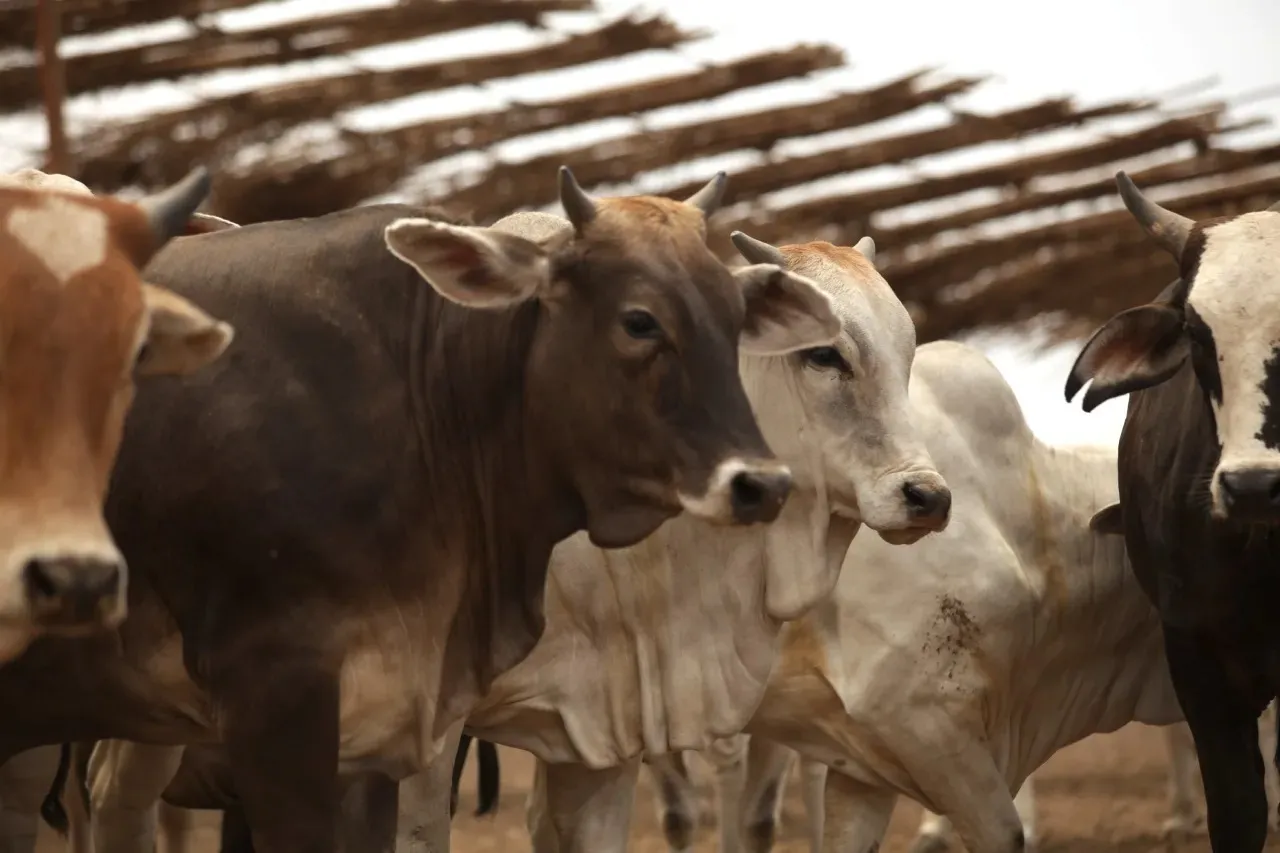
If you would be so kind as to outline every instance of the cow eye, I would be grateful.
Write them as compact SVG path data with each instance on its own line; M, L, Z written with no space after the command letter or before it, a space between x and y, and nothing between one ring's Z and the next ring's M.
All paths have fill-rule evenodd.
M621 324L628 335L637 339L653 339L661 336L662 330L656 319L649 312L638 309L633 309L624 312L621 317Z
M149 343L144 343L138 350L134 358L134 367L135 369L144 363L149 354Z
M826 346L808 349L802 352L802 356L805 362L814 367L826 369L834 369L847 373L851 368L835 347Z

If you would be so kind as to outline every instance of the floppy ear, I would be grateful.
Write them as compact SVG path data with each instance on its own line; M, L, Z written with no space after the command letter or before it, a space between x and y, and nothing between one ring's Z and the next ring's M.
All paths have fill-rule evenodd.
M1097 330L1082 350L1071 370L1065 388L1068 403L1091 378L1092 383L1083 400L1083 409L1087 412L1109 399L1160 384L1172 376L1187 357L1189 350L1183 328L1183 314L1179 309L1157 302L1129 309L1118 314Z
M772 264L756 264L735 270L734 275L743 291L746 303L746 316L739 347L745 352L763 355L778 355L802 349L828 345L837 340L842 326L834 313L830 297L809 279Z
M211 362L222 355L234 337L234 330L229 324L216 320L185 299L170 291L153 285L143 284L144 300L150 314L150 326L144 349L140 354L135 371L139 375L187 374Z
M551 266L549 257L537 244L520 237L489 228L452 225L427 219L406 218L395 221L385 229L384 238L391 252L416 269L440 295L456 303L473 308L501 308L522 302L543 292L551 284Z
M1123 535L1121 504L1113 503L1096 512L1090 519L1089 526L1092 531L1102 534Z

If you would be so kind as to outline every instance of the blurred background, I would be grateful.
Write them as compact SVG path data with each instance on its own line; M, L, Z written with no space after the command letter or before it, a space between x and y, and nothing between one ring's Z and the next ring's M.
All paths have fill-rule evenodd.
M915 315L921 338L968 337L984 347L1012 379L1036 431L1051 441L1112 441L1123 418L1123 399L1088 415L1062 401L1060 388L1081 336L1112 313L1148 298L1173 278L1173 263L1146 241L1119 206L1111 175L1122 166L1156 199L1194 218L1261 208L1280 198L1279 4L1271 0L1080 0L1065 5L1003 0L904 0L880 3L580 0L7 0L0 3L0 170L44 163L102 192L139 193L176 179L200 162L216 174L209 211L240 222L315 215L378 199L441 203L486 223L514 210L554 204L556 166L567 163L592 192L684 193L726 168L731 206L714 221L716 249L737 263L725 236L735 227L773 243L815 238L851 243L867 233L876 239L883 272Z
M96 192L136 195L177 179L198 162L215 174L208 211L242 223L306 216L382 200L442 204L486 224L516 209L553 209L556 167L566 163L592 193L688 194L721 168L729 172L728 207L713 220L713 248L736 264L726 235L735 227L774 244L820 238L848 244L870 234L878 245L878 265L918 322L920 341L964 337L986 350L1010 379L1037 434L1052 442L1114 442L1124 415L1123 398L1087 415L1062 400L1063 381L1083 336L1112 313L1150 298L1176 274L1172 261L1146 240L1120 204L1111 178L1123 167L1153 199L1195 218L1261 209L1280 199L1280 3L1270 0L1084 0L1046 4L1017 0L896 0L880 3L569 0L0 0L0 172L30 165L75 176ZM1156 828L1163 816L1163 758L1154 730L1126 740L1089 739L1051 762L1043 800L1056 849L1165 849ZM471 849L526 849L520 805L508 795L498 824L458 818ZM640 804L636 821L646 849L660 849L650 809ZM517 792L526 758L506 751ZM911 815L894 822L905 839Z

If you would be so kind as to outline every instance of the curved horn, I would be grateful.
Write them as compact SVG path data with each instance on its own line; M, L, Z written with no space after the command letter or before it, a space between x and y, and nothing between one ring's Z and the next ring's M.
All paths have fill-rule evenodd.
M787 262L782 252L777 248L765 242L756 239L740 231L733 231L730 236L731 240L742 256L752 264L773 264L783 269L787 269Z
M1124 204L1148 234L1175 257L1179 261L1195 221L1163 208L1146 198L1124 171L1118 171L1115 178L1116 183Z
M867 235L856 242L853 248L865 256L870 263L875 264L876 246L871 236Z
M191 216L209 193L211 182L208 170L199 165L177 183L164 190L140 200L137 205L146 215L158 245L162 245L174 237L184 234Z
M596 208L595 203L579 185L570 169L566 166L561 166L559 170L559 188L560 200L567 217L576 230L580 231L584 226L593 220L596 214Z
M720 171L701 189L685 200L685 203L697 207L703 211L705 217L709 217L720 207L727 183L727 175L724 171Z

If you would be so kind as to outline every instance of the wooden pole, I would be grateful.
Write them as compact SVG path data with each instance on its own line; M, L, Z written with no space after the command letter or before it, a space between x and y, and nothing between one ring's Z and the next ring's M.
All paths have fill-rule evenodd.
M63 65L58 52L58 44L60 36L60 14L55 5L58 0L38 0L36 25L37 51L39 55L39 78L48 130L48 152L44 170L51 173L70 174L71 164L63 117L63 103L65 96L65 82Z

